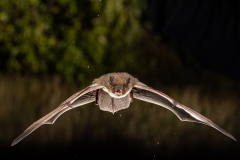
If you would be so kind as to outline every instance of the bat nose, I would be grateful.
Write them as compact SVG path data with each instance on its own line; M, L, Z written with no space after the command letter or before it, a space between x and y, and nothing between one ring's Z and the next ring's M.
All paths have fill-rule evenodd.
M116 87L115 92L116 95L122 95L122 88L120 87Z

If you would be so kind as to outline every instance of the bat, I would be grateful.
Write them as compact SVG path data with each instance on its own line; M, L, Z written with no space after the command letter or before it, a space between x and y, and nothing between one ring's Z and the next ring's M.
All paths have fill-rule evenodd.
M53 124L57 119L61 115L65 112L76 107L81 106L88 103L95 102L96 105L99 105L100 110L106 111L114 113L120 110L128 108L133 99L134 98L155 104L163 107L171 111L182 121L186 121L200 123L207 125L214 128L226 136L236 141L236 139L230 134L215 124L210 120L202 115L191 109L179 103L165 94L146 85L142 83L137 79L127 73L109 73L104 75L99 78L94 80L92 84L86 88L74 94L57 107L57 108L34 123L29 127L20 135L12 142L11 146L15 145L31 133L44 124Z

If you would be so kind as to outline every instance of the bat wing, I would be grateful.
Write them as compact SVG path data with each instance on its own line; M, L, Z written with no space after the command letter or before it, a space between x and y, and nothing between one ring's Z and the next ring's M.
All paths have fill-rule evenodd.
M60 115L69 110L82 105L95 101L96 95L96 90L105 87L97 84L98 83L93 83L93 84L86 88L76 93L70 97L61 104L54 110L40 119L34 123L29 127L20 135L12 142L11 146L15 145L35 130L44 124L53 124Z
M236 141L236 139L230 134L215 124L210 120L202 115L191 109L179 103L173 99L163 93L156 90L140 82L138 82L134 87L132 90L133 94L133 98L134 98L152 103L159 105L171 111L182 121L186 121L200 123L207 125L214 128L219 131L226 136L227 136Z

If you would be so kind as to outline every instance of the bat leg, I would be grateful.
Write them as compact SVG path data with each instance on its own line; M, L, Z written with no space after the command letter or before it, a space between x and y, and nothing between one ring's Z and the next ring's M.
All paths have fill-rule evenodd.
M133 102L133 92L131 90L130 95L130 102Z
M95 105L99 105L98 100L99 100L98 95L99 97L99 88L96 92L96 94L95 99L96 97L95 101Z
M111 98L112 102L112 112L114 116L114 111L115 113L114 108L114 98Z

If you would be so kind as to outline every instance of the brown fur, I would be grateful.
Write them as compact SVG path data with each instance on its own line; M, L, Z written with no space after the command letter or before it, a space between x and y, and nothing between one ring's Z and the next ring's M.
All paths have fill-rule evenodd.
M110 92L115 93L115 87L123 87L123 95L129 91L130 90L131 90L134 85L138 82L139 82L138 79L135 78L129 74L125 72L121 72L123 73L109 73L104 75L99 78L94 80L93 82L97 83L97 84L105 86ZM128 87L124 87L129 77L130 79L130 81ZM110 81L110 75L113 79L113 86L111 86Z

